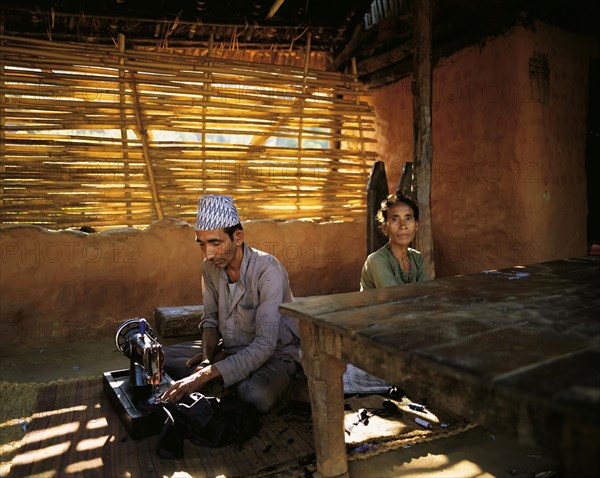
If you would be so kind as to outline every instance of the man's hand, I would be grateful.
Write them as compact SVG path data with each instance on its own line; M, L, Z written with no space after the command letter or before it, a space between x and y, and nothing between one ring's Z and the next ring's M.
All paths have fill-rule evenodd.
M204 355L203 353L199 353L190 359L186 362L186 367L191 368L200 364L204 361Z
M174 383L161 397L162 400L169 402L176 402L180 400L185 396L197 391L199 391L212 379L220 377L220 374L217 368L208 365L207 367L203 368L189 376Z

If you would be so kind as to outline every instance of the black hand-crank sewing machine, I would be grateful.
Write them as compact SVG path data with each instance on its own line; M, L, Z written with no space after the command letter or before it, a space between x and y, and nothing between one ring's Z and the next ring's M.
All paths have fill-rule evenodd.
M156 404L160 395L169 388L173 381L163 370L164 358L164 352L152 328L144 318L127 320L118 328L115 338L116 349L129 358L130 364L128 369L104 372L103 377L104 390L109 399L132 438L141 438L155 434L159 432L162 424L158 416L150 411L152 405Z

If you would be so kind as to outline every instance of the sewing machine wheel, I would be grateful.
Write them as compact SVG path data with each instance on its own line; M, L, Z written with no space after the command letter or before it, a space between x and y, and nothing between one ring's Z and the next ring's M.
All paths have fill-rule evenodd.
M131 319L121 324L116 333L115 340L116 347L121 353L127 357L130 357L130 353L129 346L130 346L128 337L132 334L138 333L140 329L140 322L142 319L137 318L135 319ZM148 322L146 322L146 326L145 333L149 335L153 339L158 341L154 331Z

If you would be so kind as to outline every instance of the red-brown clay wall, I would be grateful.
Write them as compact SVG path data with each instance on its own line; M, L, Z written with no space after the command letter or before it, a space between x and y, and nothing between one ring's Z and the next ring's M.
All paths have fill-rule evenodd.
M520 27L480 48L466 49L441 62L434 72L432 213L437 277L586 254L585 127L589 55L598 55L594 42L538 23L532 31ZM144 230L117 230L88 235L70 231L52 232L35 226L0 229L0 344L18 344L81 335L89 327L93 334L113 332L116 324L135 316L152 317L155 306L201 304L200 283L202 258L191 227L186 223L165 219ZM292 287L296 296L319 295L356 290L365 254L365 223L329 223L256 221L245 224L247 242L276 255L288 269ZM412 154L412 101L408 79L375 92L374 101L380 154L386 163L391 190L395 190L403 164ZM550 67L549 101L544 104L530 99L529 59L535 52L546 56Z
M20 226L0 229L0 295L0 345L39 344L112 334L122 321L135 317L153 318L155 307L201 304L202 253L196 242L193 229L185 222L174 220L161 220L144 229L116 229L88 235L77 231L51 231L37 226ZM309 221L250 221L244 224L246 243L271 253L281 261L288 271L293 292L297 297L359 290L360 271L365 257L365 222L315 224Z
M432 216L436 273L440 277L586 254L586 229L585 142L588 70L589 56L598 54L593 39L573 35L537 22L533 30L517 27L507 34L489 41L484 46L466 49L439 63L433 74L433 123ZM390 190L395 191L405 161L412 158L412 98L409 78L375 92L373 101L376 112L379 152L386 165ZM542 103L531 98L532 84L529 75L529 60L535 53L547 57L550 72L548 101Z

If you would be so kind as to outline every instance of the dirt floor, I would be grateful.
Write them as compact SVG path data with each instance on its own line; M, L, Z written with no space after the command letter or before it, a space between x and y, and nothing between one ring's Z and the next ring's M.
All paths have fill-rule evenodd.
M544 478L556 475L557 465L553 457L538 449L519 445L512 439L495 435L493 431L477 427L449 438L441 439L385 453L367 459L350 462L350 477L358 478L369 477L378 478L401 477L526 477ZM2 393L9 393L11 383L29 384L42 383L64 378L99 376L105 371L128 368L129 360L117 351L112 338L96 339L92 341L80 341L73 343L53 343L44 347L36 346L4 347L0 353L0 379L4 384ZM11 417L9 421L4 415L0 428L9 426L9 422L18 422L18 417ZM10 459L16 450L2 455L4 460ZM3 404L6 397L1 397Z

